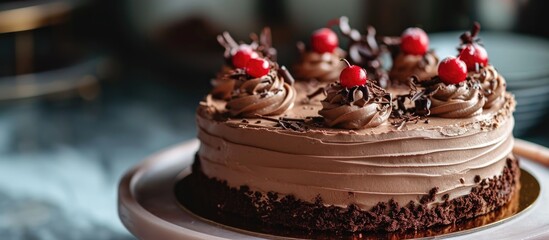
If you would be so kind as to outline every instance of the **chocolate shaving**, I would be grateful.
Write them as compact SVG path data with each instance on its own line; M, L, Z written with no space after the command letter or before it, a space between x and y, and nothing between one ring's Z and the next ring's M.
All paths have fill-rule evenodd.
M438 88L437 85L440 81L439 77L434 77L433 79L425 81L421 81L415 76L411 76L409 84L411 89L409 94L405 95L399 95L396 99L396 104L393 105L393 110L391 116L393 126L400 130L406 123L411 122L417 123L420 120L426 117L430 116L430 111L431 103L430 96L435 93ZM405 105L406 99L414 103L414 106L407 108ZM428 124L428 119L424 122Z
M256 115L256 117L269 121L277 123L276 126L282 128L286 130L292 130L302 132L306 131L309 129L305 124L305 120L303 119L289 118L284 117L276 118L268 117L260 115Z
M230 59L233 53L233 50L238 48L239 46L239 44L233 39L229 33L225 31L220 35L217 36L217 40L221 46L222 46L225 48L224 57L226 59Z
M471 30L469 31L464 32L460 37L461 42L460 47L459 45L457 49L459 53L460 52L464 49L466 45L475 43L481 45L483 45L480 38L478 36L479 33L481 28L479 23L478 22L474 22L474 23ZM479 72L479 67L481 66L475 66L476 70L476 72ZM479 65L478 63L475 65Z
M281 76L284 80L284 81L290 85L293 85L295 81L293 77L290 73L285 66L281 66L277 71L279 76Z
M338 92L343 96L346 101L342 103L351 105L354 102L360 100L355 98L357 90L358 91L362 92L362 98L366 103L374 101L381 104L389 104L392 102L392 98L391 94L387 93L384 89L371 82L367 82L365 85L357 86L349 88L344 87ZM339 84L338 82L333 84Z
M376 31L374 27L368 25L366 35L361 35L359 31L350 27L347 17L344 16L339 18L339 27L342 34L349 38L350 41L347 52L352 63L360 66L366 69L367 72L372 76L371 79L377 81L378 85L382 87L387 87L389 80L387 72L383 69L381 57L385 50L379 46L376 37Z
M259 51L263 56L264 57L276 62L277 56L277 52L275 48L273 48L272 43L272 38L271 29L268 27L264 27L266 28L263 28L258 38L256 34L254 33L250 34L250 38L256 42L258 42L257 51Z
M233 66L231 59L233 55L242 45L246 45L250 46L253 50L261 54L262 57L269 59L274 62L276 61L277 53L276 49L272 47L272 40L270 28L264 27L258 37L257 34L253 33L250 34L250 39L253 41L249 44L243 43L244 42L239 43L232 38L232 37L228 32L224 32L216 37L219 44L225 48L224 54L223 54L227 65Z
M468 31L462 34L460 37L462 44L470 44L478 41L478 34L480 31L480 25L478 22L474 22L473 26L471 30L472 31Z

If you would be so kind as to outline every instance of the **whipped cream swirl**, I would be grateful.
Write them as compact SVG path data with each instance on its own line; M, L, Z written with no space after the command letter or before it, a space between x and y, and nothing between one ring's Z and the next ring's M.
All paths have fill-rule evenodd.
M477 72L470 72L469 75L472 78L479 81L484 92L484 96L486 97L486 102L484 105L485 110L494 106L499 107L505 101L506 81L497 71L491 64L487 66L482 68Z
M348 89L343 87L338 83L333 83L327 91L327 97L321 102L323 107L318 113L324 117L326 124L330 127L338 127L346 129L358 129L370 127L375 127L383 123L389 118L391 111L391 95L380 88L371 83L361 86L355 87Z
M246 117L255 117L258 115L279 115L283 113L287 110L293 107L296 94L294 87L285 82L283 78L277 74L277 72L272 68L269 74L259 78L255 78L244 80L236 80L232 96L232 98L228 101L226 106L231 116Z
M415 75L420 81L429 80L433 77L437 75L438 57L431 50L424 55L413 55L401 53L396 56L393 60L393 64L389 74L390 79L394 82L404 84L408 84L411 76Z
M321 82L334 82L339 79L339 75L345 66L345 64L339 60L345 56L345 52L338 48L332 53L319 53L312 51L301 51L301 55L300 60L294 67L294 73L297 79L304 80L316 79Z
M431 104L430 113L433 115L445 118L464 118L473 116L481 113L485 102L485 98L481 91L479 86L470 81L454 84L447 85L443 83L439 83L434 86L434 90L430 95Z

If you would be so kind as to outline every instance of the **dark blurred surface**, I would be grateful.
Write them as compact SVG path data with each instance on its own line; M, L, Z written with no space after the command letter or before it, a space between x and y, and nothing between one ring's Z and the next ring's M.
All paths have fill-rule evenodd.
M116 209L117 182L125 171L148 155L174 144L195 137L194 112L197 103L209 90L209 82L222 65L222 48L216 43L215 36L224 30L229 30L236 39L246 40L249 32L258 32L264 24L273 27L274 46L279 50L279 61L290 66L297 55L295 41L306 40L312 31L322 26L330 19L348 15L354 28L361 29L368 25L376 26L380 35L397 35L407 26L422 26L429 32L445 33L456 30L465 31L476 19L483 24L483 31L510 34L526 34L547 43L549 37L548 28L541 26L549 17L545 12L549 5L547 1L498 1L494 0L472 1L361 1L357 0L341 1L256 1L250 0L226 1L203 0L183 1L172 0L152 1L78 1L70 11L70 17L60 23L24 31L33 35L39 49L46 49L35 53L33 73L51 70L62 70L77 63L79 59L101 56L108 63L101 65L103 74L92 74L98 81L96 94L90 97L81 91L71 94L55 93L24 99L14 99L0 102L0 239L133 239L118 220ZM21 32L0 32L0 70L5 78L17 83L15 36ZM548 113L538 123L523 134L522 138L549 146ZM509 59L523 64L531 59ZM543 67L547 69L547 63L532 62ZM50 33L54 29L60 29L60 35ZM521 49L520 41L512 48ZM0 5L0 12L7 10ZM38 4L43 1L27 1Z

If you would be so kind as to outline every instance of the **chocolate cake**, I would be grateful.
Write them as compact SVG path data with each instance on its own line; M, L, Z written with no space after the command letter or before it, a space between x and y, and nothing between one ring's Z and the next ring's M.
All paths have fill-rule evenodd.
M200 144L190 177L198 188L188 196L201 207L239 216L283 229L299 229L308 231L353 232L390 232L421 229L450 224L492 212L508 203L520 186L518 180L520 172L517 159L512 155L514 119L512 115L515 105L514 97L505 90L505 81L489 63L487 57L476 53L480 47L476 28L462 36L459 55L441 60L435 76L421 79L415 71L399 73L399 86L393 87L383 83L388 76L378 56L389 53L370 27L365 36L351 29L344 18L338 22L341 34L352 38L346 51L351 61L331 70L339 78L314 80L294 78L288 69L278 64L272 54L269 31L265 31L260 39L252 39L252 44L237 44L234 40L225 41L227 64L214 81L225 83L224 88L217 87L201 101L196 113ZM312 40L328 42L310 44L337 51L325 54L339 54L330 36L320 36ZM246 65L233 59L236 54L245 54ZM401 43L426 48L421 42L406 43L403 37ZM253 47L243 51L243 45ZM228 33L219 38L227 39Z

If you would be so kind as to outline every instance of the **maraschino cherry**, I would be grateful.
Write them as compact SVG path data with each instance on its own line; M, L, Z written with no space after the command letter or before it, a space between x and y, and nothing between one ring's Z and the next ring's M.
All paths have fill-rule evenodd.
M237 68L244 68L250 59L258 58L259 57L257 53L250 47L240 47L237 52L233 55L232 60L233 66Z
M467 74L467 67L465 63L458 57L453 57L451 56L446 58L441 61L438 67L438 75L442 82L449 84L457 84L466 80Z
M363 85L367 83L367 74L366 70L356 65L352 65L345 59L340 59L343 61L347 64L347 67L343 69L341 73L340 74L340 83L343 87L348 88L350 88Z
M269 73L270 67L270 63L266 60L262 58L251 58L247 63L245 68L246 74L247 74L253 77L258 78L264 76Z
M321 28L313 33L311 37L311 44L312 50L318 53L332 53L338 46L339 45L338 38L335 32L328 28Z
M424 55L428 51L429 45L429 39L425 31L420 28L408 28L401 34L401 43L400 47L402 51L406 54L415 55Z
M476 43L472 43L470 44L466 44L464 48L462 50L459 55L460 58L467 66L468 71L476 71L477 67L477 63L479 66L486 66L488 63L488 55L485 49L480 45Z

